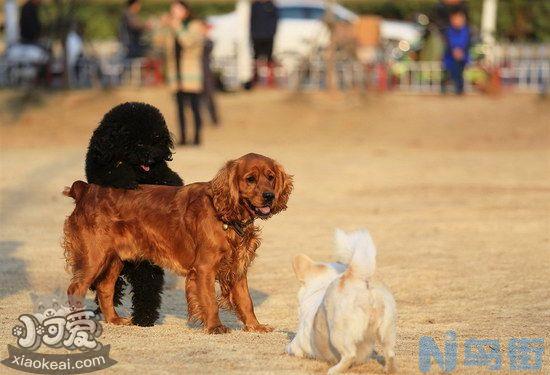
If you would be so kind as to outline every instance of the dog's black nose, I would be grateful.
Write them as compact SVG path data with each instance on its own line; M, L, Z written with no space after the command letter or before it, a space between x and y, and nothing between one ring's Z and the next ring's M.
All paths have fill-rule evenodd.
M274 200L275 196L273 192L267 191L262 194L264 195L262 195L265 202L265 203L269 204L270 203Z

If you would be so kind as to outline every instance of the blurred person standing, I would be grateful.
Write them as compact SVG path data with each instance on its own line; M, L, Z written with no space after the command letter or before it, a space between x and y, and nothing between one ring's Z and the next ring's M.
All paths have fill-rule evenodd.
M279 16L277 7L272 0L254 0L251 6L250 17L250 33L252 41L255 61L253 83L255 83L258 77L258 68L259 60L263 58L267 60L268 76L268 85L274 85L274 66L272 54Z
M203 93L202 98L205 104L211 120L214 125L219 125L219 118L216 104L214 98L216 87L216 79L211 67L212 55L214 44L212 40L207 36L208 32L208 26L205 20L201 20L205 37L204 42L204 46L202 59L203 75Z
M16 59L21 62L33 65L36 69L35 83L40 84L47 84L49 75L48 72L52 63L51 42L44 38L43 31L43 26L40 17L41 0L27 0L21 8L19 20L19 27L20 45L13 45L14 49L18 50L20 54ZM17 55L19 53L13 52Z
M39 40L41 36L42 26L40 19L39 13L39 9L41 5L41 0L27 0L24 4L21 9L20 20L19 24L20 30L20 38L21 43L26 44L30 44L39 45Z
M168 42L167 59L168 82L174 87L176 100L179 124L181 132L180 145L186 145L187 137L185 114L185 107L190 106L193 114L195 129L193 145L199 145L201 141L202 120L200 112L200 99L203 92L204 81L203 76L203 60L205 33L203 24L199 20L194 20L189 6L184 0L174 0L171 5L169 16L165 20L171 30L173 38Z
M443 67L444 71L441 83L442 94L446 93L446 85L449 78L453 81L456 95L460 95L464 93L464 70L465 66L469 61L469 50L471 42L470 29L467 23L466 14L461 9L456 9L449 15L449 25L444 32L444 37L446 46L443 58Z
M120 39L126 51L126 58L137 58L142 57L146 54L147 46L143 41L143 35L146 31L151 29L151 25L147 22L145 22L140 18L139 14L141 10L141 4L140 0L127 0L127 5L122 17L120 32Z

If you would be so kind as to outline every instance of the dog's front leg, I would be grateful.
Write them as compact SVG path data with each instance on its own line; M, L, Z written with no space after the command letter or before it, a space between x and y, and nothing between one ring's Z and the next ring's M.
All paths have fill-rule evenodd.
M285 350L287 354L298 357L304 357L304 353L301 348L298 341L298 336L299 332L297 334L291 342L287 344Z
M230 332L230 329L222 324L219 317L219 310L215 292L215 271L208 267L196 267L196 273L197 293L200 301L201 309L204 313L204 326L207 333L212 334L221 334Z
M236 310L238 316L244 324L244 330L247 331L264 333L273 331L273 327L268 325L260 324L255 315L254 311L253 302L250 295L246 275L240 279L234 282L231 288L231 298Z

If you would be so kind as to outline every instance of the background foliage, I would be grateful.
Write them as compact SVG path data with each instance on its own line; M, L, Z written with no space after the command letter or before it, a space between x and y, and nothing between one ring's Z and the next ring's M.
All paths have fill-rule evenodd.
M498 39L525 41L550 41L550 0L499 0L499 6L497 32ZM77 13L78 19L84 23L87 39L103 39L115 37L116 35L124 0L76 0L78 4ZM430 15L438 0L341 0L340 3L359 14L375 14L394 19L409 20L413 19L415 14L422 13ZM192 7L198 16L221 14L232 11L235 4L235 0L191 0ZM142 0L144 17L156 15L167 11L170 0ZM483 0L469 0L470 18L474 27L479 27L481 10ZM45 1L44 14L51 14L51 2Z

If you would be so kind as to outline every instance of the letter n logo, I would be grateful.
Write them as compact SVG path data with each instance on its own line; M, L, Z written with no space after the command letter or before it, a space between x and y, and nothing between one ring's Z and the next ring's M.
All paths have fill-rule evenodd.
M419 356L418 360L419 368L422 373L426 373L430 371L433 358L443 372L451 372L456 368L457 354L457 350L456 333L453 331L448 331L446 334L444 356L433 338L429 336L422 336L419 341Z

